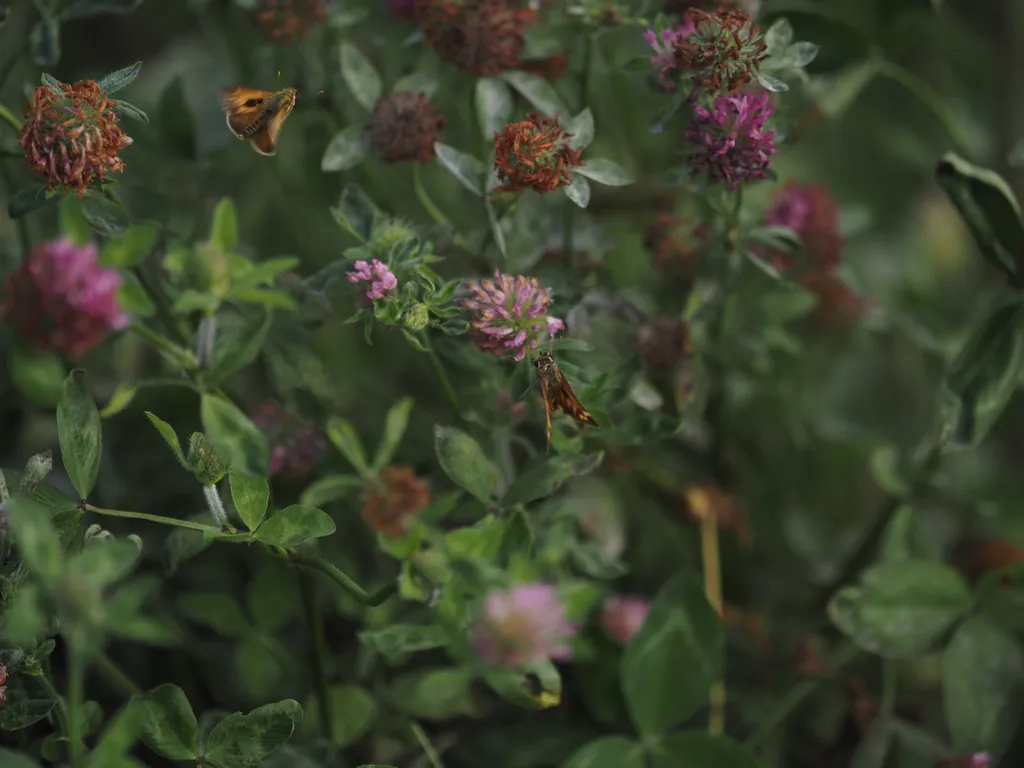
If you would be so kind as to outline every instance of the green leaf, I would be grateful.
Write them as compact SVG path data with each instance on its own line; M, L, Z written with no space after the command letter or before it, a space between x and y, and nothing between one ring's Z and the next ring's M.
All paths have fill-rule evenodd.
M29 458L19 483L19 491L24 494L28 494L53 470L53 462L52 451L48 449Z
M497 468L489 461L480 445L469 435L457 429L435 426L435 449L440 466L454 483L471 494L486 505L491 505L499 477Z
M604 452L598 452L593 454L567 454L550 457L539 457L530 462L509 488L502 500L502 506L506 508L519 504L525 504L552 495L570 479L588 474L597 468L603 460Z
M502 74L501 77L527 101L539 111L549 117L554 117L558 115L567 115L570 111L550 83L542 77L521 70L512 70Z
M60 199L59 208L59 225L61 234L68 238L77 245L85 245L93 240L93 231L82 211L82 200L76 195L68 195Z
M255 531L265 516L269 499L269 485L266 477L255 477L231 473L229 479L232 501L241 518L250 531Z
M142 110L129 102L122 100L118 100L115 104L114 111L120 115L147 124L150 122L148 115Z
M371 149L370 136L363 125L352 125L335 134L327 146L321 162L321 171L326 172L336 172L349 170L355 167L364 159Z
M174 430L171 426L149 411L144 411L145 415L157 430L171 449L175 457L182 466L186 468L190 468L182 449L180 443Z
M380 77L372 63L358 48L344 40L340 46L340 55L342 70L342 76L349 90L357 102L367 111L372 111L376 102L380 98L382 91L382 86Z
M441 668L437 669L422 669L403 675L392 682L389 692L389 699L394 707L415 719L442 721L458 717L472 717L479 713L473 697L473 675L470 670L462 668Z
M10 751L4 748L0 748L0 763L6 768L41 768L40 764L28 756L23 753ZM14 730L4 727L6 712L0 710L0 726L5 730ZM39 719L46 716L53 705L53 702L47 702L49 706Z
M380 210L358 185L348 184L344 188L340 197L338 206L331 208L331 212L336 222L360 241L365 242L369 239L371 227L375 214Z
M157 241L158 231L156 227L149 225L139 225L130 227L106 242L100 252L99 260L102 266L123 269L138 266L154 247Z
M176 760L195 760L199 755L198 723L187 698L181 688L172 684L164 684L142 695L134 697L129 705L139 711L141 727L141 738L148 747L161 756Z
M717 613L709 604L702 588L685 573L669 580L659 592L643 625L626 648L620 667L622 689L634 724L643 736L653 736L671 729L690 716L707 702L710 688L721 677L724 661L724 635ZM682 676L666 674L666 670L687 670Z
M655 748L653 755L653 768L673 768L684 765L688 768L758 768L759 763L745 748L727 737L696 731L690 731L670 735L662 739Z
M572 173L570 185L563 188L564 192L568 199L579 207L584 209L588 206L591 196L591 188L589 183L585 177Z
M351 423L344 419L335 417L328 420L326 427L326 434L331 442L359 473L363 478L372 476L363 446L357 433Z
M477 80L475 88L475 104L477 120L483 137L488 141L492 140L495 133L500 131L509 121L514 105L513 96L506 82L498 78L486 77Z
M484 679L493 690L508 701L520 707L533 710L547 709L561 704L562 681L557 668L552 662L546 660L515 668L503 667L488 668L483 672Z
M947 727L956 753L990 751L1001 755L1019 722L1019 714L1024 703L1024 655L1014 637L984 616L975 616L968 619L958 628L946 648L942 660L942 685Z
M302 718L302 709L298 702L289 699L256 708L246 715L235 713L224 719L213 728L206 739L204 763L221 768L248 768L258 764L288 741L296 725Z
M758 71L755 76L759 84L766 90L775 93L785 92L789 90L789 86L783 81L764 72Z
M132 83L140 73L142 65L142 61L138 61L126 67L115 71L102 78L98 83L101 90L108 94L113 93L126 87Z
M243 638L252 632L252 625L234 598L224 593L189 592L177 597L176 606L183 617L192 622L209 628L221 635L231 638Z
M399 660L407 654L444 647L447 641L447 635L439 625L415 625L393 624L380 630L369 630L358 633L359 640L369 648L392 660Z
M317 507L322 507L327 504L350 496L355 489L362 489L366 481L361 477L353 475L333 474L318 479L305 488L299 500L300 504Z
M44 582L53 583L59 579L63 570L63 558L58 533L51 519L51 512L39 502L23 496L13 496L7 502L8 521L21 557L25 565Z
M971 608L971 594L961 576L954 570L940 563L922 560L902 560L876 564L863 573L859 585L841 588L830 602L828 611L832 623L864 650L888 658L912 658L927 651Z
M117 300L122 310L138 319L149 317L156 313L157 309L155 304L134 274L128 273L123 275L123 282L117 293Z
M129 217L122 207L110 200L97 194L91 193L81 198L83 215L95 232L105 237L112 237L124 231L130 224Z
M794 36L794 31L791 22L787 19L783 17L777 19L768 29L764 34L765 51L766 55L771 56L777 55L792 43Z
M576 174L586 177L598 183L609 186L624 186L634 183L635 179L629 172L613 161L601 158L589 159L583 166L573 169Z
M847 66L828 82L827 87L822 88L817 105L818 109L825 118L834 119L845 113L867 87L879 74L880 64L877 56Z
M60 13L60 19L67 20L85 18L96 16L114 14L122 15L131 13L140 5L143 0L72 0L72 2L66 5Z
M229 198L223 198L218 203L214 211L210 243L218 247L224 254L231 254L237 246L239 237L237 214L233 201Z
M585 745L572 754L568 760L562 764L561 768L645 768L646 763L643 746L628 739L618 736L605 736L597 739Z
M81 551L68 561L66 566L68 579L73 583L88 583L97 588L102 589L112 585L130 573L139 560L140 547L130 539L117 540L89 539Z
M262 307L252 312L239 323L229 326L217 337L209 367L213 381L221 381L254 361L258 356L272 324L273 311Z
M8 201L8 214L11 219L17 219L33 211L49 205L56 201L57 193L50 194L43 185L32 185L21 189L10 197Z
M281 510L267 520L254 535L255 539L271 545L284 548L293 547L312 538L319 538L333 534L337 527L331 517L321 510L314 507L299 505L291 505Z
M950 431L949 438L954 445L972 447L978 445L998 418L1015 392L1024 356L1024 301L1013 301L998 306L975 329L949 367L942 388L942 402L946 427Z
M354 685L344 685L331 687L328 692L331 703L332 720L330 724L330 740L338 749L344 749L356 741L370 728L377 716L377 702L371 694L362 688ZM304 730L314 731L319 721L319 701L313 698L307 708Z
M32 63L39 67L50 67L55 65L59 62L61 55L60 24L56 18L42 18L33 25L29 34L29 45Z
M434 146L437 159L464 187L477 196L482 196L487 173L487 169L481 161L474 157L440 142L436 142Z
M86 499L94 486L98 475L102 449L101 419L97 407L87 386L85 370L75 369L65 378L63 395L57 409L57 429L63 464L70 480L82 500Z
M564 128L571 136L570 146L574 149L583 149L590 145L594 138L595 130L594 118L589 106L574 117Z
M4 633L7 640L22 647L29 647L43 639L52 622L51 611L48 606L45 614L43 608L43 593L38 583L30 582L19 587L10 603L6 606L4 618ZM0 729L7 729L4 725L6 716L10 715L10 704L5 708L0 708ZM16 722L20 722L20 718L16 718ZM14 727L24 727L22 724Z
M392 93L406 92L411 93L422 93L429 98L435 93L438 85L438 73L435 66L428 69L417 69L402 77L393 84Z
M962 216L983 255L991 264L1016 280L1024 279L1024 232L1019 203L1007 183L993 171L975 166L953 153L946 153L936 169L936 179Z
M378 446L372 467L373 473L379 473L392 459L407 428L414 402L412 398L406 397L401 400L390 408L386 416L383 436Z
M204 431L213 443L217 452L225 461L232 471L253 476L266 476L269 457L269 449L266 438L255 424L231 402L209 394L203 394L201 400L201 419Z
M19 391L34 403L45 408L53 408L59 403L63 393L64 383L67 373L65 365L56 353L39 351L27 344L14 342L10 344L8 351L8 372L12 382Z

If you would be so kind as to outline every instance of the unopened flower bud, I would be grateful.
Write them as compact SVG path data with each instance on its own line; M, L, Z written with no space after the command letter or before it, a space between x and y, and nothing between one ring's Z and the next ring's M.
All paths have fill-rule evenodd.
M187 460L197 480L205 486L215 485L227 473L228 468L218 454L209 438L204 433L196 432L191 435Z
M403 318L404 325L411 331L415 332L425 329L429 323L429 313L427 307L422 304L416 304L406 312Z
M203 243L198 245L190 252L186 265L186 272L194 289L201 292L210 293L218 297L226 296L230 288L230 262L228 254L224 253L219 247L211 243Z

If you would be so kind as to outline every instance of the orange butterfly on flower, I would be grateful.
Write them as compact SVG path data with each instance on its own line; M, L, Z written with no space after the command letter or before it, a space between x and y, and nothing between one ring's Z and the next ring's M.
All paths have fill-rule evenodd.
M278 137L284 122L294 108L297 97L297 90L293 88L286 88L276 92L264 91L238 87L222 91L219 99L221 107L225 110L227 125L239 139L250 141L254 150L263 155L270 156L275 155Z
M599 428L598 422L586 409L575 394L569 382L558 366L550 352L541 352L534 362L542 400L545 408L546 420L547 450L550 451L552 428L552 414L560 409L579 424Z

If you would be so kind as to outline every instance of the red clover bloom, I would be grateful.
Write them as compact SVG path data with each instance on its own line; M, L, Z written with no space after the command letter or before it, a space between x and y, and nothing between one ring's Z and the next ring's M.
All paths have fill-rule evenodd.
M790 179L782 189L776 191L764 215L764 220L767 225L787 227L797 234L803 244L804 253L809 267L815 269L831 269L840 263L843 239L839 232L839 208L824 185L802 185ZM774 253L769 260L778 269L784 270L794 267L795 258L790 254Z
M99 344L110 331L125 328L130 318L119 307L116 296L123 280L116 270L102 268L98 262L98 249L94 243L78 246L68 239L62 238L36 246L22 265L5 278L5 295L0 304L0 313L20 335L38 349L59 351L73 358L79 358Z
M458 301L473 315L470 322L470 336L481 351L500 356L510 353L517 362L525 358L527 349L536 349L540 339L565 328L563 321L547 315L547 308L550 302L550 290L541 287L535 278L503 274L496 270L494 280L469 281L466 285L471 295Z
M271 449L268 471L270 476L297 477L307 474L327 447L324 437L314 429L301 421L294 414L287 412L276 400L265 400L257 405L250 414L252 420L267 436Z
M748 14L742 10L723 8L710 12L694 8L687 12L686 17L694 26L693 32L677 41L675 63L680 69L691 74L695 88L732 93L753 79L760 68L760 61L764 58L766 46L759 27L753 24Z
M374 300L382 298L397 287L397 279L389 267L375 258L371 263L363 260L355 261L354 270L347 273L347 278L350 283L371 282L370 290L366 292L367 299Z
M687 14L681 23L672 29L663 29L660 34L653 29L648 29L644 34L644 38L656 54L650 59L652 68L657 71L659 84L667 91L674 91L677 86L679 67L676 61L676 50L680 42L694 32L695 26Z
M627 645L635 634L640 630L650 610L650 603L646 599L634 597L627 597L609 596L604 601L601 614L601 621L607 634L622 645Z
M740 182L765 178L770 164L770 156L775 153L774 132L765 128L765 122L775 111L767 92L745 93L716 99L711 110L694 103L695 118L686 132L686 139L696 145L695 150L686 160L696 174L706 173L712 181L724 181L730 191L734 191Z
M579 629L567 620L564 608L553 585L541 583L531 583L515 586L507 590L490 591L485 598L475 629L474 646L479 656L488 664L512 667L534 663L549 659L565 660L571 657L570 641Z

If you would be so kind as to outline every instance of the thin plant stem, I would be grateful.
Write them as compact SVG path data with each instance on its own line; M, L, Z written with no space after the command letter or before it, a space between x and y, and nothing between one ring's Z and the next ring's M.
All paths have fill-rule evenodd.
M894 664L890 659L882 659L882 692L880 702L880 711L883 717L890 717L894 714L896 701L898 672Z
M412 174L414 191L420 203L431 218L438 224L445 226L450 225L449 220L434 202L427 192L422 182L421 173L421 168L419 163L413 163Z
M0 103L0 118L7 122L15 132L20 134L22 127L21 121L4 105Z
M701 545L705 593L710 604L721 618L723 611L723 600L717 519L714 510L707 509L700 519ZM711 687L709 701L709 719L708 732L715 735L724 732L726 691L723 672L722 677Z
M96 507L90 504L85 504L85 510L99 515L142 520L159 524L191 529L215 536L221 533L220 529L213 526L192 521L133 511L117 510Z
M322 614L317 608L316 599L316 582L311 571L305 571L299 574L306 619L312 638L312 671L319 701L319 713L322 735L328 739L332 739L333 707L329 693L326 669L326 646Z
M61 734L67 737L69 732L67 705L65 700L56 689L51 679L52 675L48 661L43 665L43 673L38 678L40 685L55 703L57 725L60 730Z
M124 696L129 697L142 695L144 691L105 653L101 653L96 656L95 661L96 666L102 675L111 685L115 689Z
M85 746L83 741L84 727L84 687L86 668L86 659L83 653L77 630L73 630L68 640L67 700L68 734L71 767L78 768L82 765L85 752Z
M19 216L16 221L16 228L21 249L21 256L23 261L27 257L31 250L31 238L27 222L24 216ZM15 186L10 173L5 165L0 164L0 179L3 183L9 199L15 195ZM7 263L7 259L5 255L2 265L7 272L14 266Z
M762 719L756 730L743 743L750 751L760 746L789 716L793 712L825 682L831 679L840 671L860 655L860 649L852 643L848 643L837 651L826 673L818 677L795 684L778 703L772 712Z
M424 333L420 337L425 348L432 367L444 391L446 396L456 413L462 414L460 402L457 395L445 370L433 347L428 335Z
M410 726L413 733L424 752L432 768L444 768L444 764L429 738L422 728L417 722L413 721Z
M188 370L196 369L198 362L195 355L158 333L150 329L139 321L135 321L130 325L133 330L157 348L164 352L178 365Z
M578 262L574 243L576 206L567 196L564 201L565 207L563 213L563 249L567 262L574 272L578 267Z
M215 520L219 528L224 529L228 523L228 516L225 508L215 484L203 485L203 492L207 505L208 509Z
M362 604L369 606L376 606L382 604L398 591L394 584L390 584L372 593L368 592L341 570L320 556L308 555L292 551L274 550L277 555L298 566L317 570L329 577Z

